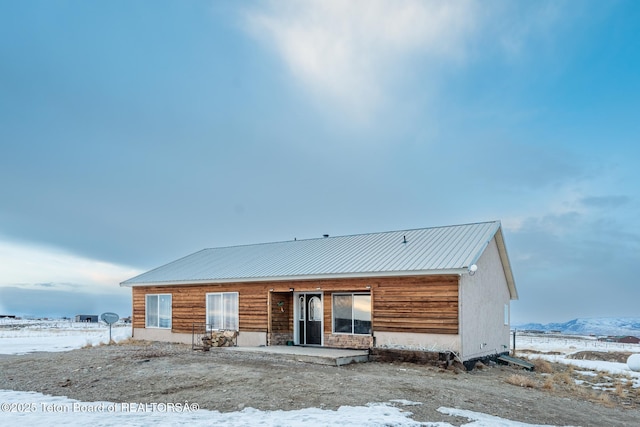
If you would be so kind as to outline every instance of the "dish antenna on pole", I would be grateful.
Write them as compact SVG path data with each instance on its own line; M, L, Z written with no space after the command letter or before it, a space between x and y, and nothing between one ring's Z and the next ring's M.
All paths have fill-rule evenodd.
M109 344L111 343L112 339L112 324L116 323L119 319L119 318L118 314L110 312L106 312L102 314L101 314L100 318L106 323L109 325Z

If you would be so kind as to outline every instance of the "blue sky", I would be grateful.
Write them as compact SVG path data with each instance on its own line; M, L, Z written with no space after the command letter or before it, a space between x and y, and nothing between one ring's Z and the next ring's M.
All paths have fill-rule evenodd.
M562 321L577 317L638 316L640 248L640 173L636 163L640 156L640 3L633 1L326 1L135 1L39 1L0 2L0 312L40 315L63 315L108 311L130 314L130 290L118 287L121 281L201 248L404 229L501 219L520 297L513 305L512 322Z

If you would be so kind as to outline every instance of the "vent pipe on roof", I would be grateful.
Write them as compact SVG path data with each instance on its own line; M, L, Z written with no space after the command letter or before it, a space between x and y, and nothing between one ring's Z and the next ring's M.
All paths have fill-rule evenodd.
M402 243L406 244L407 242L406 235L403 235L403 241Z
M328 238L329 236L329 234L323 234L324 239L325 238Z

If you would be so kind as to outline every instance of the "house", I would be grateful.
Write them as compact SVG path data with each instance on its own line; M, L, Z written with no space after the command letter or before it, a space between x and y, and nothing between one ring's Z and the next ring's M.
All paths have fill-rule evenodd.
M75 322L98 323L98 315L76 315L75 318Z
M611 342L621 343L634 344L640 344L640 338L639 338L635 336L607 336L609 337L604 337L598 338L598 341Z
M635 336L618 336L620 337L616 337L616 342L620 343L639 344L640 344L640 338L639 338Z
M518 298L500 221L387 232L207 249L202 250L122 282L121 286L131 287L133 304L132 326L134 338L191 343L195 324L207 324L209 329L237 331L237 346L283 345L287 344L362 349L410 349L444 353L452 352L465 361L509 352L510 301Z
M640 344L640 338L639 338L635 336L619 336L621 337L616 337L616 342L621 343L636 344Z

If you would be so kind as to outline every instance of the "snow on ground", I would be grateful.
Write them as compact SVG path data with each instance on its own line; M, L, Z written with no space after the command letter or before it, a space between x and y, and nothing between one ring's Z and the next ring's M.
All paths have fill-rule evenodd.
M571 359L566 356L582 351L607 352L625 352L640 353L640 345L636 344L615 343L598 341L595 337L539 335L517 335L516 341L517 350L530 350L543 352L539 354L526 354L529 359L539 358L552 362L560 363L594 371L600 371L615 375L630 376L635 389L640 387L640 372L631 371L626 363L621 363L593 360Z
M633 384L633 388L640 388L640 372L631 371L625 363L620 363L592 360L570 359L562 355L530 354L527 358L532 359L538 358L543 359L551 362L555 362L573 366L593 371L591 375L601 371L614 375L619 375L631 377ZM590 375L590 373L582 371L578 371L583 375Z
M106 427L116 426L181 425L186 423L193 427L214 425L237 426L300 426L317 425L342 427L347 426L405 426L454 427L447 422L418 422L410 418L411 413L401 407L418 405L422 403L399 399L386 403L371 403L366 406L353 407L345 406L335 411L316 408L309 408L293 411L260 411L249 407L239 412L223 413L198 409L192 402L187 406L182 402L158 402L154 404L98 402L83 402L59 396L50 396L34 392L21 392L9 390L0 390L0 419L2 425L28 425L32 427L56 425L78 426L95 425ZM7 319L0 319L0 354L22 354L38 351L52 352L69 350L109 342L109 328L103 323L94 324L65 321L31 321ZM462 427L535 427L535 425L513 421L481 413L453 408L442 407L437 410L445 415L465 417L471 421ZM131 326L118 324L113 326L111 338L117 342L131 337Z
M438 427L454 427L447 422L428 422L422 423L409 418L412 413L386 403L375 403L357 407L344 406L334 411L314 408L291 411L262 411L251 408L246 408L239 412L223 413L198 409L196 405L183 402L147 404L133 403L83 402L63 397L55 397L33 392L20 392L0 390L0 418L4 425L28 425L32 427L59 425L74 426L97 425L104 427L119 426L178 425L187 424L194 427L216 425L233 426L298 426L321 425L330 427L365 426L386 426L413 427L417 426ZM481 413L453 408L440 407L437 411L446 415L463 417L471 420L462 427L534 427L535 425L512 421Z
M98 345L102 343L106 344L109 340L109 326L102 322L98 323L72 322L68 320L55 320L51 321L33 320L0 319L0 354L22 354L40 351L55 352L72 350L89 345ZM131 326L119 323L112 326L112 340L117 342L131 338Z
M614 351L640 353L640 344L633 344L621 343L598 341L596 337L588 336L575 336L544 334L534 334L518 333L516 339L516 350L524 349L535 350L543 352L559 352L565 354L573 353L579 351L594 351L609 352Z

